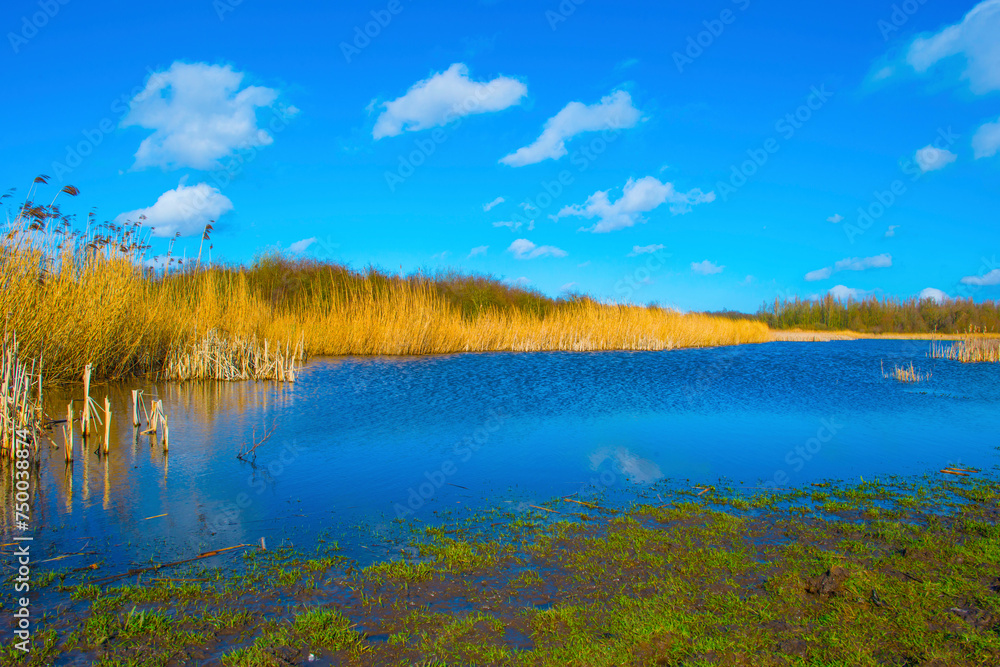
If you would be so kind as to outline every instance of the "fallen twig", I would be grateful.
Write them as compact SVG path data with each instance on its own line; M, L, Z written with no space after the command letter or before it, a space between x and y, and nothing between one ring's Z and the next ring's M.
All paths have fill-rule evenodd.
M92 584L104 583L114 581L129 576L138 575L191 562L201 559L211 557L233 550L253 546L248 544L242 544L234 546L202 553L194 557L177 561L155 565L147 567L131 569L124 573L92 581Z
M48 559L37 561L40 563L52 562L64 559L64 558L77 556L88 555L97 555L98 552L78 552L76 553L70 553L64 554Z
M598 505L565 497L561 499L567 502L571 502L588 507L592 509L602 509Z
M237 454L237 458L242 461L254 464L256 460L256 449L270 438L276 427L276 420L269 431L265 431L264 435L260 441L256 441L256 427L253 427L252 434L252 445L248 450L246 443L243 444L239 453Z

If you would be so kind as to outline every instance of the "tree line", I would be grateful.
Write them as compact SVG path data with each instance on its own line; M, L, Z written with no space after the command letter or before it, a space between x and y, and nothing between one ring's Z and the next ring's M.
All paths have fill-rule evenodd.
M941 301L914 298L906 299L869 297L865 299L840 301L827 294L826 298L815 300L776 300L762 305L756 316L774 329L849 330L866 333L963 333L972 330L1000 333L1000 304L993 301L974 302L970 299L956 299Z

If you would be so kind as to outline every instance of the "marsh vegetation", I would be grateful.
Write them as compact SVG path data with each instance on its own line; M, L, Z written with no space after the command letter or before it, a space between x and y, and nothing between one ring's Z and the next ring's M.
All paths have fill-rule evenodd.
M178 379L256 377L253 367L269 369L264 377L294 377L294 363L305 355L400 355L481 351L594 350L663 350L684 347L763 342L769 338L763 323L676 312L663 308L598 303L585 297L554 300L485 276L438 275L391 275L375 269L356 271L340 265L275 255L260 257L248 266L210 264L200 256L188 262L171 254L153 261L142 224L97 223L92 217L81 230L55 204L41 205L28 200L18 210L0 249L0 311L8 314L8 326L17 334L24 359L46 358L46 379L55 381L76 380L87 363L92 365L95 378L121 378L144 375ZM264 346L280 355L260 361ZM74 188L64 188L61 194L76 195Z
M883 665L986 666L1000 661L1000 486L975 477L944 480L939 477L843 486L821 482L797 491L755 493L724 485L707 493L681 490L619 510L560 498L525 513L492 511L438 527L413 526L403 558L366 564L345 558L335 543L319 543L312 549L246 550L226 567L203 565L115 583L92 583L93 576L65 569L50 571L39 580L48 600L34 654L27 660L7 647L3 664L37 664L82 659L101 665L163 665L199 662L267 666L306 663L311 657L343 665L664 665Z
M969 363L980 363L985 362L996 363L1000 362L1000 339L986 337L973 332L959 341L948 345L938 342L933 343L929 356L936 359L944 359Z
M933 374L929 371L921 371L916 368L912 362L908 365L894 365L891 371L886 372L883 365L883 377L887 379L891 378L903 383L913 383L922 382L930 379Z

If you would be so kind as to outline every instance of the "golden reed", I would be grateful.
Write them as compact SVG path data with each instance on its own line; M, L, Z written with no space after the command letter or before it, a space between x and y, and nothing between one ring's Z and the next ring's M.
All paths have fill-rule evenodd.
M36 438L41 426L41 408L42 392L40 368L36 368L34 363L29 367L22 361L16 335L9 335L5 329L0 346L0 457L9 458L13 456L20 440L38 445Z
M47 380L74 381L89 362L97 379L149 375L168 379L269 377L295 379L295 363L306 355L408 355L480 351L609 350L666 350L674 348L768 342L770 330L760 322L677 312L654 307L600 304L586 298L556 302L527 291L509 288L492 279L473 277L428 278L391 276L373 270L361 273L330 264L267 257L248 267L186 266L167 255L168 270L153 271L144 257L150 246L142 241L139 223L121 226L89 222L85 231L72 231L72 224L54 205L34 206L30 201L21 208L0 249L0 307L17 335L24 358L36 359L44 355ZM261 342L267 340L269 357L263 359ZM61 191L75 196L75 188L67 187Z
M916 369L912 363L908 366L904 366L894 365L892 372L886 373L883 366L883 377L887 379L891 378L903 383L915 383L929 380L933 375L929 372L922 372Z
M934 343L928 355L932 358L953 360L965 363L1000 362L1000 340L975 334L979 332L972 332L963 339L950 345L945 345L938 343Z

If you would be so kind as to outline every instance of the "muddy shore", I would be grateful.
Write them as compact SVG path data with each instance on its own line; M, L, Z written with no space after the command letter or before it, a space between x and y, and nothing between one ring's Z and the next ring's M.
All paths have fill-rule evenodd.
M364 566L341 557L336 544L263 550L256 546L190 564L106 581L111 572L96 570L46 570L35 583L45 601L39 610L32 654L24 657L5 640L2 664L180 665L185 664L268 665L327 664L362 665L919 665L925 667L1000 664L1000 485L996 471L846 485L821 484L775 493L758 489L697 487L661 495L619 510L569 497L518 513L498 510L433 529L415 524L397 559Z

